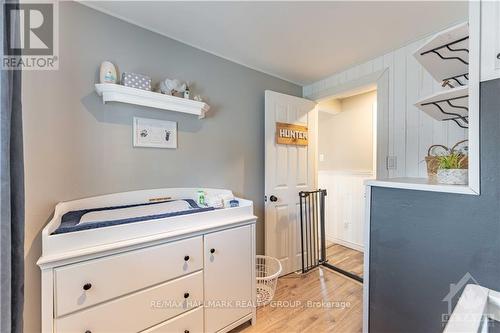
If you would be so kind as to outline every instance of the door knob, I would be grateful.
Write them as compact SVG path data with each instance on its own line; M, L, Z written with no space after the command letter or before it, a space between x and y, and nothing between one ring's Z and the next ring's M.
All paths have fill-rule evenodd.
M276 196L272 195L270 197L270 201L273 202L277 202L278 198Z

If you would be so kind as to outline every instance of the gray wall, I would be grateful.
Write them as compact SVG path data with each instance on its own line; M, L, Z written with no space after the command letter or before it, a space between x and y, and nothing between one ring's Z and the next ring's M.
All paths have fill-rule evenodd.
M429 333L442 331L441 315L448 312L447 304L441 300L449 293L450 283L456 283L468 272L483 286L500 290L500 209L499 205L500 183L500 100L498 96L500 89L500 80L481 83L481 196L474 196L380 188L373 188L372 197L370 262L370 332L416 332Z
M40 232L48 220L57 202L107 193L140 189L168 187L215 187L232 189L236 194L255 201L255 213L259 216L257 231L257 247L259 252L263 252L264 142L264 90L269 89L297 96L301 96L301 87L233 63L71 2L60 2L60 70L47 72L36 71L23 73L23 90L26 190L26 281L25 332L40 332L40 273L35 263L41 253ZM204 121L192 116L122 104L103 105L93 88L98 76L98 66L102 60L112 60L122 70L150 74L155 82L165 77L194 81L193 93L206 96L211 107L210 115ZM142 148L132 148L132 116L137 116L177 121L179 130L177 150Z

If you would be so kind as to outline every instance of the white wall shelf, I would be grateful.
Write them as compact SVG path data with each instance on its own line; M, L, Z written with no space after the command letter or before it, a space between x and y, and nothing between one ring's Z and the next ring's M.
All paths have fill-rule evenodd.
M442 121L446 121L450 120L455 122L459 126L463 128L468 128L468 86L464 86L447 90L441 91L417 102L415 106L437 120Z
M416 178L405 177L401 178L395 178L375 180L371 180L365 181L365 185L375 187L380 187L413 190L423 191L438 192L450 193L463 194L476 195L480 194L469 187L471 186L465 185L455 185L441 184L433 182L426 178Z
M200 119L205 117L206 112L211 108L205 103L159 93L128 87L122 85L105 83L106 84L95 84L95 89L99 96L102 96L103 103L110 102L119 102L173 111L197 115Z
M415 52L414 55L417 60L438 82L449 81L452 86L462 86L466 85L469 79L468 75L469 71L469 24L466 22L452 27L437 34Z

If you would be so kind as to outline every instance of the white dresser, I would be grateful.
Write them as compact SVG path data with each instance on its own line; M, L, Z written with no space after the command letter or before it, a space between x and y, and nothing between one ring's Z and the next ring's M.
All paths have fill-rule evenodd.
M253 214L253 206L250 201L239 199L239 207L219 209L191 214L58 234L53 234L60 224L62 216L68 212L91 208L129 205L162 198L190 198L196 196L196 189L161 189L114 194L57 204L53 218L43 230L43 253L38 263L42 271L42 332L67 333L150 332L161 333L226 332L249 320L255 323L255 226L256 218ZM208 195L229 194L226 190L204 189Z

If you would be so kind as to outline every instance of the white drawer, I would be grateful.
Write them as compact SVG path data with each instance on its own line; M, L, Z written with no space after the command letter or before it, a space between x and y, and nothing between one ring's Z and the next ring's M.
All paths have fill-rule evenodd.
M202 237L196 237L188 239L105 257L55 269L55 298L56 318L120 296L199 270L203 268Z
M180 315L165 322L155 326L140 333L203 333L203 314L204 312L202 306L195 309Z
M203 273L200 271L160 285L146 289L124 297L92 307L55 320L55 333L82 333L86 332L95 333L135 333L151 327L202 304L203 296Z

